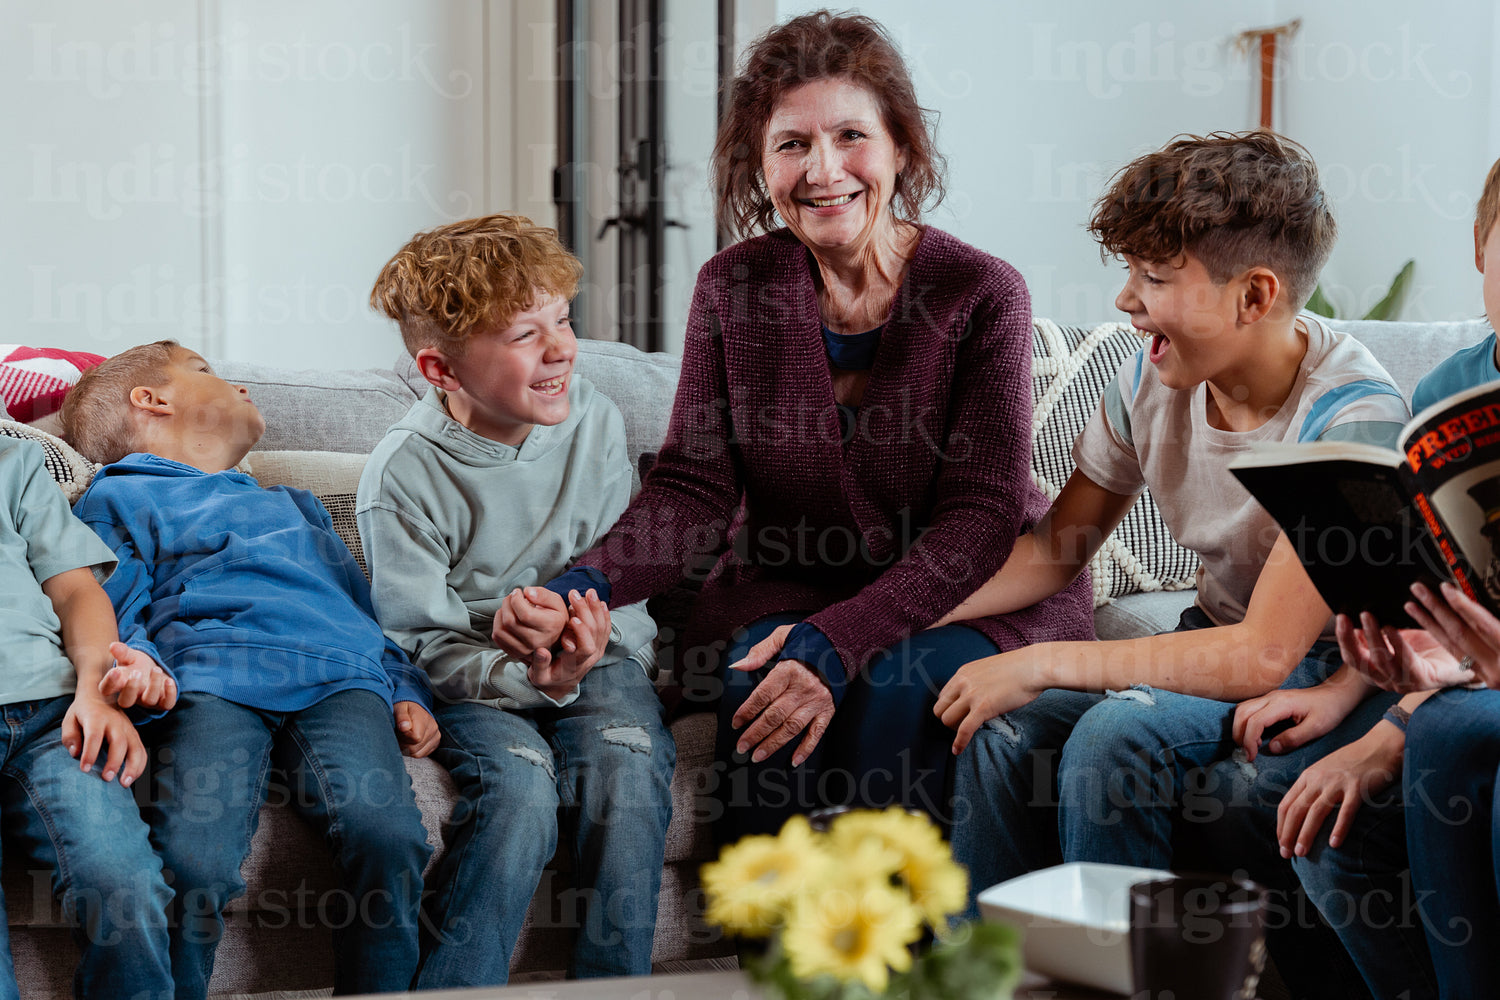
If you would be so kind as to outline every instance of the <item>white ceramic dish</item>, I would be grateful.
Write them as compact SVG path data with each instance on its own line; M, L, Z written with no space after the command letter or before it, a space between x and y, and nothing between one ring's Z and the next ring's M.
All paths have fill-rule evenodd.
M1133 884L1172 876L1171 871L1092 863L1070 863L1027 874L986 889L977 896L982 915L987 919L1005 922L1021 929L1024 935L1024 957L1027 968L1051 977L1128 995L1133 987L1129 941L1129 889Z

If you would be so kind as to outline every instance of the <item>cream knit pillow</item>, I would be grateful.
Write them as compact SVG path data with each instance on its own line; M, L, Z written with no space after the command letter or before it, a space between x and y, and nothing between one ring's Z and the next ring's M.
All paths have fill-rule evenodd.
M1035 319L1033 360L1034 432L1033 479L1049 500L1054 499L1075 468L1070 454L1073 442L1099 406L1102 393L1121 365L1143 347L1143 341L1127 324L1106 324L1089 329L1060 326L1046 319ZM1117 597L1139 592L1193 588L1198 564L1197 556L1173 540L1147 489L1090 563L1096 608Z

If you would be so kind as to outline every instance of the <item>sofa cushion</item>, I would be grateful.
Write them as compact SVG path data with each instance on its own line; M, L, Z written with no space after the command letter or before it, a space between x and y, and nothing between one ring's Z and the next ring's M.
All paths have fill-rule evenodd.
M1034 320L1033 381L1034 400L1033 423L1033 478L1049 500L1055 498L1074 469L1071 453L1072 444L1097 408L1104 389L1123 363L1142 349L1142 340L1128 325L1113 323L1091 328L1063 327L1042 318ZM1163 521L1148 488L1090 562L1096 608L1114 598L1133 593L1192 588L1198 564L1196 555L1176 543Z
M1350 333L1371 350L1409 400L1418 381L1438 364L1460 349L1476 344L1490 334L1491 328L1486 319L1445 322L1357 321L1339 320L1328 321L1333 329Z

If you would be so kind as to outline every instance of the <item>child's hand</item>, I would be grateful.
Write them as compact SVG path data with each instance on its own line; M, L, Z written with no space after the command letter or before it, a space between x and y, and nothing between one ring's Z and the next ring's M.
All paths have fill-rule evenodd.
M947 681L939 693L933 711L943 724L957 731L951 748L954 755L961 753L982 725L991 719L1018 709L1032 702L1049 687L1045 678L1044 665L1033 661L1032 646L1018 649L966 663Z
M112 781L118 773L121 785L127 787L143 772L147 758L143 744L133 725L121 710L94 696L81 691L74 699L62 723L61 738L70 755L79 760L82 771L89 772L98 759L101 749L107 744L107 756L102 766L101 777L106 781Z
M440 729L432 715L419 703L408 701L395 702L394 711L396 733L403 754L415 758L425 758L436 748L440 740Z
M167 672L148 655L119 642L113 642L108 649L116 664L104 675L98 686L99 693L108 701L124 709L139 704L142 708L159 711L169 710L175 705L178 693L176 683Z
M610 632L610 614L607 606L591 588L584 596L575 590L570 592L567 626L559 641L561 649L555 658L544 663L539 655L532 663L528 672L528 679L536 688L555 700L572 691L607 649Z
M569 610L561 597L546 588L532 587L524 589L517 588L504 598L494 621L491 638L499 648L513 658L533 666L546 666L551 660L551 648L558 643L569 620Z
M1330 846L1337 848L1342 843L1361 805L1393 783L1400 774L1405 736L1393 726L1377 724L1365 737L1330 753L1303 772L1281 801L1277 815L1277 837L1282 857L1306 856L1329 814L1337 808L1337 815L1328 839Z
M1286 753L1326 734L1339 724L1358 703L1370 688L1357 685L1332 686L1326 683L1303 689L1282 689L1242 702L1236 707L1232 728L1233 739L1245 752L1251 762L1257 756L1265 730L1290 719L1295 724L1272 738L1265 751L1274 754Z

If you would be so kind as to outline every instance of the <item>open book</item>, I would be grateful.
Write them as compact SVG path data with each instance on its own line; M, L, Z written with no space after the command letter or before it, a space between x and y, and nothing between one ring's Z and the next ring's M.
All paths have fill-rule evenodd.
M1363 443L1327 442L1259 446L1230 462L1230 470L1280 525L1292 543L1318 591L1334 611L1354 615L1369 610L1385 625L1408 626L1414 624L1402 609L1412 582L1450 580L1490 610L1500 616L1500 382L1457 393L1423 410L1400 431L1398 451Z

